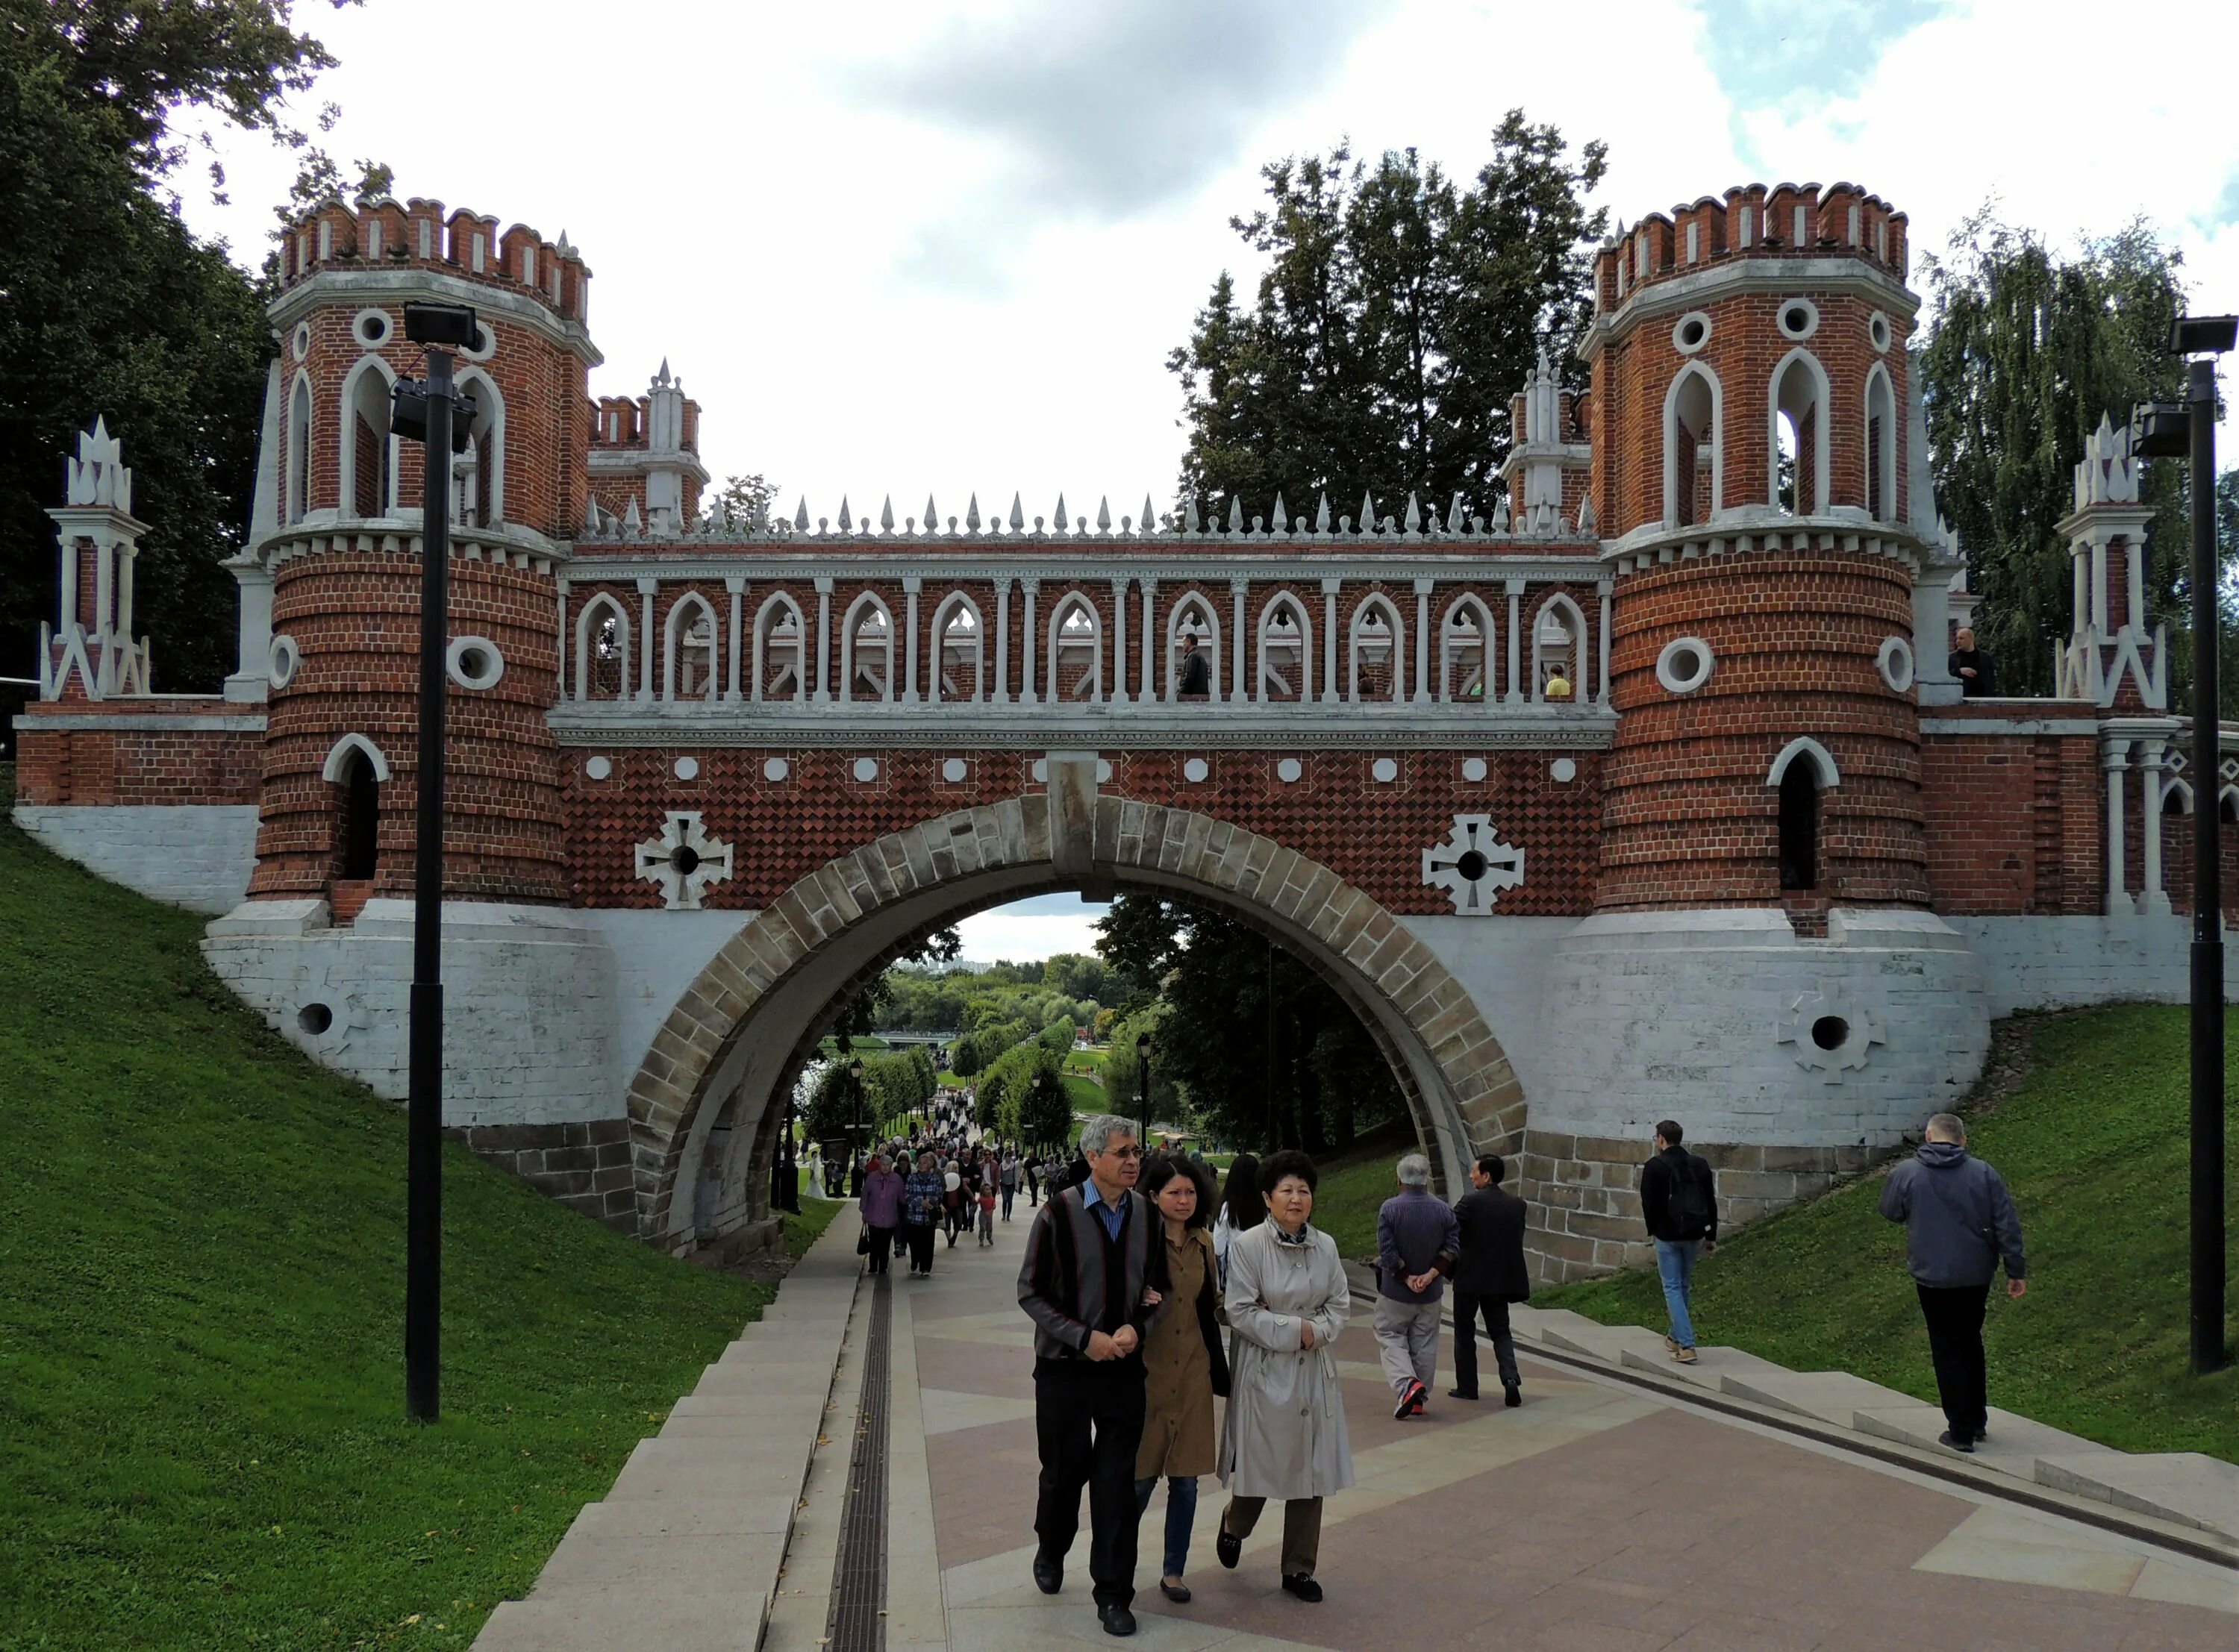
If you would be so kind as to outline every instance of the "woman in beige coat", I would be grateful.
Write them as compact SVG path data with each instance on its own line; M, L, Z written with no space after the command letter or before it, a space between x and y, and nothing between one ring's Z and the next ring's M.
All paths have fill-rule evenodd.
M1146 1419L1135 1468L1139 1513L1146 1510L1160 1476L1168 1482L1160 1592L1170 1601L1186 1604L1192 1597L1184 1576L1194 1521L1199 1477L1214 1471L1216 1462L1215 1397L1229 1392L1229 1370L1215 1315L1219 1302L1216 1261L1206 1224L1213 1192L1209 1181L1188 1160L1159 1153L1146 1162L1137 1188L1160 1217L1165 1257L1164 1290L1146 1290L1146 1300L1158 1310L1144 1334L1141 1356L1146 1377Z
M1318 1172L1305 1154L1288 1150L1271 1155L1259 1167L1259 1184L1270 1219L1237 1237L1231 1244L1225 1301L1237 1344L1219 1459L1220 1477L1231 1492L1216 1540L1221 1564L1233 1569L1270 1496L1286 1503L1280 1572L1283 1589L1308 1602L1323 1598L1315 1578L1323 1498L1355 1483L1333 1347L1351 1310L1348 1287L1333 1240L1310 1225Z

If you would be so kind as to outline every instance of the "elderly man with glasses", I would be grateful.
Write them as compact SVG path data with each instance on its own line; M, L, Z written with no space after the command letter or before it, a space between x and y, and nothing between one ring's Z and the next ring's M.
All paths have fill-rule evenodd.
M1151 1310L1145 1294L1162 1288L1164 1254L1156 1216L1133 1191L1142 1159L1133 1122L1108 1115L1083 1127L1079 1147L1090 1173L1083 1181L1053 1196L1033 1219L1018 1283L1019 1301L1034 1324L1036 1427L1040 1465L1033 1576L1042 1592L1054 1595L1062 1586L1064 1560L1077 1533L1082 1489L1088 1490L1092 1537L1089 1569L1100 1621L1110 1635L1132 1635L1138 1516L1133 1469L1146 1412L1145 1376L1139 1348Z

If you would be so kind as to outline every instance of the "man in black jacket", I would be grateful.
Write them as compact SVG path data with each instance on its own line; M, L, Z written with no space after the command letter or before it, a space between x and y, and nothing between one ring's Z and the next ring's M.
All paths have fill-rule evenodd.
M1521 1404L1520 1379L1510 1325L1510 1305L1530 1298L1530 1278L1524 1248L1526 1208L1524 1201L1501 1189L1505 1164L1498 1155L1480 1155L1471 1169L1472 1189L1454 1206L1460 1232L1460 1255L1453 1273L1456 1385L1449 1397L1471 1400L1478 1398L1475 1326L1480 1313L1492 1343L1508 1407Z
M1674 1360L1681 1363L1697 1363L1696 1337L1691 1313L1691 1284L1698 1256L1715 1253L1717 1233L1717 1210L1713 1174L1704 1159L1683 1149L1683 1126L1669 1118L1655 1125L1655 1155L1643 1167L1638 1191L1644 1217L1651 1239L1671 1325L1664 1342Z

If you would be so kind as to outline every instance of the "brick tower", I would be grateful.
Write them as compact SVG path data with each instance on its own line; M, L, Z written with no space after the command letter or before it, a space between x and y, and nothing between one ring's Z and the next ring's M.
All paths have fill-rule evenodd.
M317 208L283 238L271 312L282 351L269 385L260 493L262 567L241 570L244 586L269 580L269 731L254 896L327 898L342 922L368 899L411 890L422 448L389 432L391 385L422 370L421 351L403 337L402 305L419 301L470 303L482 321L476 344L457 364L456 383L472 410L463 451L451 457L452 641L446 895L488 902L565 900L557 753L545 716L557 697L560 541L587 508L588 369L601 360L583 324L588 274L573 247L432 201L382 199Z

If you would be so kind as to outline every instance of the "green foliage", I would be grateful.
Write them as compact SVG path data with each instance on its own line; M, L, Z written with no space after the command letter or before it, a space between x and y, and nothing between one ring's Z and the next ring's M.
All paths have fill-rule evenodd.
M1135 1049L1139 1037L1147 1032L1153 1038L1151 1110L1155 1120L1179 1124L1189 1122L1191 1114L1175 1072L1158 1060L1157 1045L1159 1025L1166 1015L1163 1006L1155 1005L1113 1025L1111 1039L1102 1058L1103 1097L1112 1110L1137 1117L1140 1105L1140 1066Z
M1133 979L1162 982L1166 1011L1153 1030L1153 1080L1179 1085L1188 1118L1222 1140L1258 1150L1293 1145L1316 1155L1350 1144L1357 1133L1406 1111L1397 1082L1356 1014L1322 979L1273 941L1223 909L1141 893L1122 893L1100 927L1105 953ZM1132 1058L1133 1034L1124 1032L1114 1039L1113 1058L1123 1043Z
M2239 1366L2204 1378L2188 1371L2188 1020L2183 1008L2129 1006L2020 1021L2031 1071L1992 1111L1970 1116L1970 1149L1999 1168L2010 1186L2024 1229L2030 1290L2018 1303L1993 1291L1986 1336L1993 1403L2129 1451L2199 1450L2239 1461ZM1881 1174L1738 1232L1696 1275L1695 1322L1703 1336L1800 1370L1844 1369L1927 1400L1936 1394L1924 1334L1905 1263L1903 1229L1878 1217ZM1570 1307L1610 1324L1663 1324L1660 1290L1651 1271L1542 1293L1538 1305ZM2239 1175L2239 1107L2227 1107L2227 1178ZM2239 1062L2239 1025L2233 1026L2226 1061ZM2239 1280L2239 1243L2233 1244L2233 1277Z
M1385 152L1372 167L1340 144L1326 156L1284 157L1262 168L1267 205L1232 227L1269 266L1247 310L1225 271L1168 366L1181 381L1188 441L1179 485L1208 514L1221 516L1236 499L1246 520L1268 514L1279 491L1291 511L1312 511L1317 491L1326 490L1334 512L1355 514L1370 491L1382 513L1397 513L1411 492L1442 513L1458 494L1469 510L1487 516L1503 490L1498 469L1513 441L1510 406L1542 348L1565 374L1578 373L1572 347L1591 316L1590 250L1606 229L1607 210L1584 205L1606 169L1606 145L1589 142L1573 158L1558 131L1511 109L1492 135L1493 153L1472 182L1460 186L1412 150Z
M1959 226L1944 256L1923 261L1937 318L1917 359L1926 406L1937 507L1958 534L1981 603L1975 620L1981 643L1993 654L2001 693L2046 695L2053 690L2052 647L2067 638L2072 624L2070 554L2055 526L2073 508L2073 472L2089 434L2109 415L2119 429L2137 401L2182 398L2183 367L2164 349L2171 320L2183 304L2177 255L2141 219L2108 238L2086 240L2074 257L2058 255L2033 231L2004 224L1986 207ZM2148 465L2141 497L2156 514L2148 531L2148 607L2171 625L2172 700L2189 691L2189 542L2183 508L2183 465Z
M788 525L773 519L769 511L779 486L759 473L730 475L704 502L710 514L720 504L729 521L741 531L752 527L783 533Z
M768 1297L768 1287L678 1263L568 1211L455 1146L444 1146L443 1421L430 1428L404 1422L398 1348L402 1307L405 1126L402 1109L313 1065L229 995L200 957L201 919L104 884L0 826L0 1621L5 1642L63 1650L229 1646L467 1648L495 1601L525 1594L581 1505L603 1496L629 1451Z
M808 1139L830 1140L851 1138L850 1127L858 1121L881 1129L911 1112L922 1110L939 1089L930 1056L922 1045L889 1052L859 1052L827 1062L812 1082L805 1111L805 1129ZM853 1066L859 1061L862 1068L860 1081L862 1098L859 1113Z
M843 1002L834 1012L833 1029L841 1039L867 1037L879 1028L897 1025L889 1017L889 1005L897 982L909 978L909 966L953 963L960 951L960 938L953 926L936 930L894 956L890 967ZM948 1029L929 1027L922 1030L943 1032ZM903 1026L895 1030L918 1030Z
M1006 1120L1005 1134L1042 1151L1060 1147L1070 1139L1073 1126L1073 1103L1056 1061L1046 1057L1037 1061L1022 1090L1015 1097L1015 1112Z

